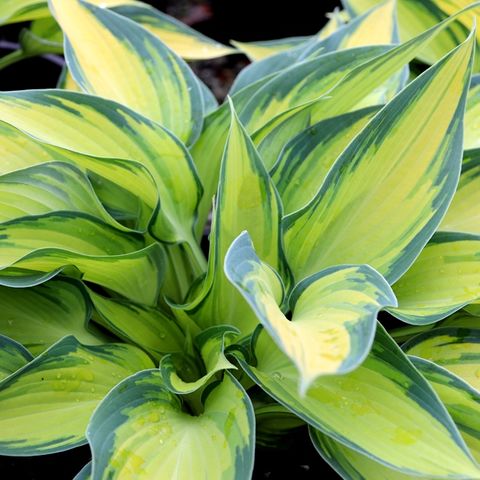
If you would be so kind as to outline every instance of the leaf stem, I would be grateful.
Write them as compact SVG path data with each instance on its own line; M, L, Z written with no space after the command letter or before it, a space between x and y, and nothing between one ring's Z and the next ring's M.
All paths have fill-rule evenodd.
M30 57L31 55L26 54L21 50L16 50L0 58L0 70L1 70L13 64Z

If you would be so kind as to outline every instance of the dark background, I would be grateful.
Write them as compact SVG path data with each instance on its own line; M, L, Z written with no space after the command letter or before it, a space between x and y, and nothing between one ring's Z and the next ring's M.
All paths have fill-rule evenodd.
M326 22L325 14L340 5L340 1L300 0L279 6L279 2L256 0L235 1L231 0L159 0L147 2L187 23L203 33L223 43L227 43L231 39L243 41L266 40L291 36L302 36L316 33ZM275 450L257 449L254 479L275 479L292 478L296 480L339 478L320 458L309 441L306 430L291 434L285 442L284 448ZM62 453L43 457L22 458L0 457L1 478L7 480L69 480L91 459L88 446ZM60 72L60 67L43 58L33 58L19 63L0 71L0 90L14 90L32 88L50 88L55 86ZM193 67L212 88L218 97L223 97L237 72L249 63L243 55L235 55L204 62L195 62ZM28 24L19 24L0 28L0 41L17 42L19 30ZM0 55L6 54L10 50L2 49Z

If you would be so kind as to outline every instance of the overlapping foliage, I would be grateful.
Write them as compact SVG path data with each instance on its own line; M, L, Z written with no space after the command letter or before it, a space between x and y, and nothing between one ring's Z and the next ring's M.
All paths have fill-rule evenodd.
M64 49L67 66L57 89L0 92L0 453L4 455L44 455L89 443L93 458L76 479L249 479L252 475L255 444L279 445L291 429L308 426L313 445L342 478L367 480L421 478L480 479L480 212L480 144L477 16L480 6L466 1L345 1L345 10L334 12L326 26L316 36L248 44L221 45L138 1L24 0L2 2L0 14L3 23L32 20L31 31L23 33L22 57ZM237 77L228 98L221 106L184 61L238 53L237 47L255 61ZM210 230L208 259L199 245L203 235Z

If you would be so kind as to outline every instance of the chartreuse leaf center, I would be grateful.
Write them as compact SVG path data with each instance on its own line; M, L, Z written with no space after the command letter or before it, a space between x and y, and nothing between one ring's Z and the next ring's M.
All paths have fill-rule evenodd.
M277 345L297 367L300 377L299 390L303 396L317 377L327 374L342 374L353 370L364 360L370 349L375 332L377 312L384 307L396 304L396 299L386 281L376 272L368 266L344 266L327 269L312 276L297 285L290 296L290 307L293 313L291 322L286 318L278 305L279 292L283 290L279 280L257 256L246 232L235 240L227 255L225 265L227 276L243 295Z

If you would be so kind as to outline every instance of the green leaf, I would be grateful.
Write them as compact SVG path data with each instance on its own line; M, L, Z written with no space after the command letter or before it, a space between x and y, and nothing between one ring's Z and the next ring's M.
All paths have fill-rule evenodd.
M30 31L36 36L48 41L52 42L56 44L60 47L61 51L60 53L63 53L63 33L57 22L52 18L42 18L33 21L30 26Z
M366 124L378 111L380 107L370 107L320 122L304 130L297 135L284 146L279 157L270 173L282 200L284 215L289 214L303 207L311 201L321 186L328 172L336 160L351 141L363 128ZM263 144L261 150L265 150Z
M237 329L230 326L215 326L206 329L194 339L197 349L200 353L205 373L202 377L194 381L185 381L178 375L175 363L174 355L168 355L162 358L160 365L164 386L174 393L181 394L187 394L195 392L207 384L207 383L214 375L223 370L237 369L225 356L225 349L234 337L238 336L239 332Z
M94 345L104 343L104 336L99 334L88 324L90 317L90 307L87 298L77 283L64 279L50 281L39 286L24 289L0 287L0 308L2 312L0 319L0 331L8 336L24 345L34 356L39 354L66 335L72 335L83 344Z
M243 91L245 88L250 87L257 82L261 82L264 78L273 78L275 75L296 64L300 56L308 44L316 41L312 39L305 44L301 44L295 47L268 57L259 61L253 62L245 68L241 70L235 79L230 89L229 94L234 95Z
M205 409L201 416L194 417L182 410L180 399L164 387L159 370L148 370L131 377L110 392L92 417L87 434L93 453L93 480L128 478L132 476L139 480L153 480L195 478L206 478L213 480L251 479L253 465L254 439L254 418L252 405L246 393L233 377L226 373L221 383L211 390L205 402Z
M234 241L225 259L225 269L227 276L248 302L262 324L280 349L295 365L300 375L299 392L303 397L311 385L321 375L346 373L358 367L368 354L375 334L377 312L384 307L396 304L396 300L388 284L376 271L365 265L334 267L323 271L297 284L289 298L290 309L293 313L291 321L287 319L278 305L282 290L281 282L258 258L246 231Z
M41 55L52 54L59 54L63 53L63 46L54 41L39 35L43 32L35 33L32 30L22 29L19 35L19 42L22 53L25 58ZM43 21L43 19L39 19L38 21Z
M368 46L331 53L296 64L277 75L258 90L250 99L248 103L239 110L239 116L249 132L254 132L260 128L280 113L318 98L332 88L350 72L360 65L390 49L386 46Z
M445 317L466 305L480 298L480 272L478 266L480 255L480 236L449 232L435 234L408 271L393 287L399 306L388 310L396 317L410 324L427 324L435 322Z
M480 216L477 206L480 201L480 149L473 149L464 151L462 170L458 186L453 199L439 227L440 231L464 232L480 235Z
M89 463L85 465L79 473L75 476L73 480L91 480L92 478L91 473L92 475L92 462L89 462Z
M416 357L411 357L411 360L414 365L430 383L446 407L455 422L476 460L480 461L480 393L460 378L442 367L430 361Z
M465 444L445 408L426 381L412 365L379 324L371 353L357 369L348 374L327 376L317 379L304 397L299 399L297 387L299 376L294 365L276 346L264 331L260 332L255 347L256 366L252 366L240 359L241 365L247 372L268 394L316 428L345 445L382 463L411 475L432 476L439 478L478 478L480 470L471 457Z
M25 218L0 224L0 265L0 285L10 286L10 277L14 272L11 268L27 270L19 275L26 275L26 284L16 286L31 286L29 276L43 272L47 273L58 272L68 266L74 265L83 275L84 280L101 285L137 302L154 305L157 300L165 263L163 250L157 243L144 248L144 240L140 236L120 232L92 217L75 213L65 212Z
M236 327L244 334L248 334L254 329L258 322L246 303L225 276L223 266L226 253L232 242L243 230L248 230L262 259L286 277L287 273L281 249L281 235L280 228L281 206L273 184L252 142L231 106L231 126L223 157L212 228L208 271L198 294L187 304L175 309L191 316L202 329L213 325L230 324Z
M29 167L0 176L0 223L14 220L21 217L30 216L62 211L79 212L89 214L118 229L125 231L129 230L117 222L108 213L98 199L87 176L74 166L60 162L52 162Z
M480 317L480 302L473 302L473 303L465 307L465 310L470 314L475 316Z
M411 357L411 361L429 381L455 421L472 453L478 461L480 454L480 425L478 421L480 417L480 394L462 380L446 370L431 362L415 357ZM318 452L342 477L355 480L373 479L398 480L407 480L413 476L392 470L368 457L357 452L345 446L317 430L310 430L312 440ZM439 477L426 477L430 479Z
M24 256L39 249L55 248L92 256L113 255L120 255L139 250L145 246L145 240L139 234L121 232L90 215L77 212L64 211L24 217L0 224L0 234L3 241L0 245L0 267L6 268L17 262Z
M236 47L249 58L252 62L262 60L273 55L305 44L312 37L304 36L282 38L273 40L250 42L231 41L231 44Z
M282 39L252 42L245 42L231 41L231 43L241 51L253 62L257 62L273 55L290 50L295 47L304 47L313 40L322 39L327 37L342 27L345 23L341 12L336 7L335 11L326 14L328 21L315 36L280 38Z
M326 52L352 48L369 45L382 45L399 43L398 31L396 13L396 1L387 0L369 10L356 18L351 19L347 24L338 29L329 36L309 45L302 54L301 58L323 54Z
M257 124L268 120L282 110L301 104L324 93L351 69L368 59L378 55L380 51L385 51L389 47L367 47L337 54L332 54L296 65L282 74L265 77L235 93L232 100L248 132L253 132ZM204 224L218 180L218 173L228 132L228 104L224 104L206 119L204 129L199 139L192 149L192 152L205 192L199 208L199 226ZM278 149L273 152L271 144L264 147L254 135L254 141L261 149L261 156L267 169L271 168L277 159L282 147L292 137L309 126L310 113L301 119L295 131L290 124L286 134L280 135L280 141L274 146ZM293 63L289 59L288 66Z
M285 217L285 249L288 260L297 281L330 266L348 263L369 264L377 270L391 283L398 279L409 267L438 226L454 194L459 175L462 151L462 121L474 50L473 36L410 84L374 117L364 130L353 140L335 163L314 199L303 209ZM440 101L443 108L437 108Z
M193 29L174 18L148 5L137 2L136 4L128 5L122 5L113 8L113 11L136 22L156 36L172 50L182 57L189 60L206 60L232 54L237 53L236 49L223 45Z
M256 442L257 446L271 448L280 448L284 447L286 443L291 442L288 436L293 430L305 425L302 419L295 415L283 406L270 400L270 403L254 403L256 426Z
M220 168L225 146L229 131L229 127L231 114L229 102L225 102L216 110L206 117L204 128L200 137L191 150L203 188L204 194L200 201L198 210L197 237L201 238L207 218L209 212L212 207L212 201L218 185ZM234 104L236 109L240 108L247 103L260 86L267 82L268 78L262 80L234 95L231 100Z
M469 93L468 95L465 116L464 149L476 149L480 147L480 124L478 119L480 114L480 74L472 76Z
M0 381L12 374L31 361L33 357L27 349L19 343L12 339L4 335L0 335Z
M417 35L438 22L464 8L473 4L472 0L425 0L412 2L411 0L397 0L397 5L400 37L402 41L406 41ZM418 58L427 63L433 63L443 56L459 42L463 40L471 27L471 16L464 15L458 18L456 22L450 25L446 31L441 33L427 48L418 53ZM379 4L383 0L341 0L351 15L358 15ZM476 8L480 7L477 3Z
M42 143L11 126L0 122L0 152L3 160L0 166L0 174L10 173L20 169L55 161L59 161L73 165L84 173L92 184L96 194L111 214L117 218L134 220L131 224L140 230L145 232L158 204L158 193L155 183L147 169L141 164L135 161L89 156Z
M427 47L447 28L457 19L473 8L474 3L463 10L435 25L407 42L403 43L359 66L347 75L335 88L328 92L328 96L321 98L311 106L312 123L359 108L375 104L371 102L380 94L388 99L395 95L398 91L398 84L402 85L402 80L401 70L422 51ZM472 32L467 42L470 46L463 45L464 49L473 48L474 40ZM385 91L385 85L390 86Z
M351 480L367 480L371 479L380 480L408 480L414 478L420 478L424 480L433 480L440 477L424 476L418 476L411 473L404 473L390 468L372 459L372 458L346 446L317 430L310 428L310 437L317 451L328 464L339 474L341 478ZM453 476L447 478L466 478ZM479 478L477 477L468 477L471 478Z
M480 317L471 314L466 310L461 310L448 317L438 324L440 326L456 327L465 328L472 329L470 328L480 329Z
M164 354L182 351L185 340L184 335L175 321L163 314L159 308L144 305L132 302L125 299L113 299L102 296L88 289L88 293L95 309L95 320L105 328L129 343L133 343L144 349L154 358L158 361Z
M395 95L403 88L405 81L405 66L459 15L455 15L408 42L393 48L357 66L324 95L310 102L280 114L254 133L253 138L267 165L272 166L286 142L305 128L314 124L324 119L334 117L364 107L386 102Z
M55 17L65 34L65 52L67 64L74 79L82 89L87 92L117 101L161 124L180 138L183 142L192 144L202 129L203 105L198 81L187 64L157 38L139 25L107 9L97 7L80 0L49 0L49 4Z
M31 20L38 18L48 17L49 13L48 7L46 1L36 0L4 0L0 8L0 24L12 23Z
M268 57L262 60L255 62L240 72L231 89L231 93L236 92L269 74L283 72L294 64L313 57L326 54L340 50L373 45L384 45L397 42L396 21L394 5L394 1L390 1L340 28L325 38L320 35L311 37L287 50Z
M219 104L214 94L208 85L206 85L203 81L199 80L200 88L202 96L203 103L204 115L207 116L218 108Z
M414 355L431 361L445 368L465 381L478 391L480 391L480 329L471 329L447 327L436 328L418 335L405 343L401 348L410 355Z
M114 344L92 347L83 346L70 336L63 339L15 373L0 383L0 451L2 455L26 456L52 453L72 448L85 443L85 430L89 419L96 406L112 387L124 378L141 369L150 368L154 365L147 355L135 347L122 344Z
M193 249L192 232L197 204L201 195L201 187L188 151L172 134L155 123L119 104L108 100L80 93L58 90L35 90L27 91L0 93L0 119L45 143L95 157L118 158L140 162L149 170L155 181L163 204L152 228L153 233L163 241L172 242L190 241ZM176 181L180 177L182 182Z
M61 72L60 76L57 82L57 89L63 89L72 91L81 92L81 89L72 77L66 65L64 65ZM63 36L63 31L62 34Z
M47 0L3 0L0 9L0 24L22 22L32 20L39 18L45 18L50 16ZM133 0L90 0L90 3L103 5L105 7L112 7L116 5L127 4L131 4L140 3Z

